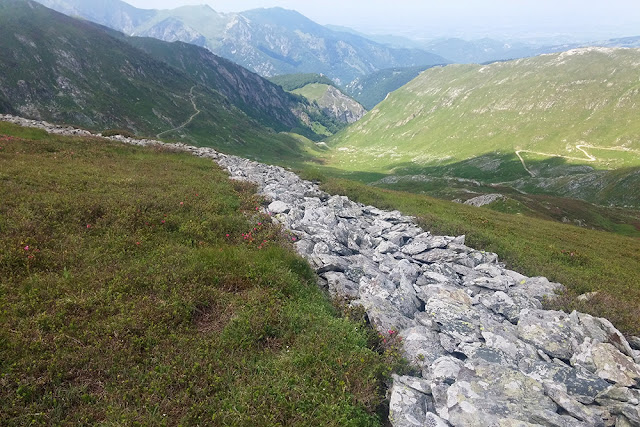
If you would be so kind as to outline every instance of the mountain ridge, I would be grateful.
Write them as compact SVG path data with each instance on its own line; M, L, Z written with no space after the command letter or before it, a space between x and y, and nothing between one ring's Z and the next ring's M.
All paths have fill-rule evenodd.
M312 21L297 12L279 8L255 9L239 13L221 14L209 8L199 15L184 7L172 10L155 10L144 15L145 20L141 23L138 10L112 19L90 13L90 5L77 0L38 0L45 5L53 7L62 12L73 13L131 35L160 37L169 41L179 40L204 46L216 53L266 77L303 72L321 73L327 75L340 84L345 84L360 76L380 69L402 66L430 65L450 62L437 55L418 49L402 49L390 48L360 36L331 30ZM109 4L114 3L114 10L119 10L120 0L109 0ZM164 21L171 17L175 18L169 22Z
M213 144L222 149L248 153L251 147L268 156L301 156L301 147L296 139L277 133L298 128L304 132L305 124L295 115L306 111L309 106L261 77L226 60L216 57L207 50L183 43L171 44L150 39L131 39L118 32L88 21L71 18L29 0L2 0L0 19L0 99L7 100L0 104L3 110L35 118L74 124L97 130L116 128L139 134L152 135L174 129L164 137L183 138L198 144ZM202 113L189 120L194 113L194 98ZM200 72L200 76L188 74L188 70ZM180 64L180 59L188 61L188 65Z

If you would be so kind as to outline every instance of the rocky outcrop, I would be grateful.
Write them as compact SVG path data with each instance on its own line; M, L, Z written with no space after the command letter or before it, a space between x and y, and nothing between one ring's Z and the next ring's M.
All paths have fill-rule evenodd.
M505 199L504 195L498 194L487 194L485 195L478 196L465 201L464 204L479 207L485 206L495 202L496 201Z
M353 99L347 96L338 89L333 86L328 86L326 91L322 97L316 101L318 105L323 111L326 114L336 119L342 123L346 123L351 124L361 119L367 112L363 106Z
M176 144L175 147L215 161L228 170L232 178L257 183L261 194L272 200L266 208L280 224L295 235L295 246L314 268L331 294L348 298L351 304L364 307L372 324L382 333L400 335L405 357L415 368L415 376L395 376L390 394L390 420L396 426L640 426L640 354L607 320L576 312L570 314L543 309L543 301L563 286L541 277L531 278L505 268L494 254L476 250L464 245L464 236L436 236L419 228L412 219L396 211L386 211L352 202L346 197L330 195L285 169L218 153L211 149ZM1 119L65 134L82 134L86 132L5 116ZM162 144L154 141L112 137L123 142L139 145Z

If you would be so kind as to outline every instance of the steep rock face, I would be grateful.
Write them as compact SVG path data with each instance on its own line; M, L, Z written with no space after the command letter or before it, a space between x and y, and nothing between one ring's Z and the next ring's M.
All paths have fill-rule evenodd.
M322 112L342 124L351 124L361 119L366 113L365 108L355 100L346 95L340 90L333 85L318 83L311 83L293 91L293 93L303 96L318 107Z
M329 86L323 96L317 102L324 112L344 123L353 123L361 119L366 113L366 111L363 106L356 101L342 93L342 92L333 86Z
M541 277L530 278L505 268L494 254L475 250L464 245L464 237L434 236L416 226L410 217L355 203L345 197L326 194L309 182L284 169L218 153L211 149L175 144L175 148L214 160L227 169L233 179L254 182L262 195L274 200L265 209L292 234L298 252L308 260L333 295L352 300L351 304L363 306L373 324L382 334L402 344L404 355L419 373L414 376L395 376L391 393L389 418L395 426L589 426L631 426L640 424L640 355L608 321L585 314L543 310L542 301L562 286ZM3 115L0 119L64 134L90 133ZM155 141L113 137L123 142L140 145L163 144Z

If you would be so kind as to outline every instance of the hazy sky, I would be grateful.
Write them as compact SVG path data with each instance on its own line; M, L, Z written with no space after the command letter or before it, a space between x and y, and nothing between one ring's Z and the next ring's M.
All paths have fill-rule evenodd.
M516 36L539 37L559 35L572 36L579 38L640 35L640 0L323 0L319 1L287 0L124 0L138 8L172 8L189 4L208 4L214 9L221 12L235 12L254 8L278 6L296 10L319 23L348 26L366 33L391 34L428 38L443 36L479 37L486 36Z

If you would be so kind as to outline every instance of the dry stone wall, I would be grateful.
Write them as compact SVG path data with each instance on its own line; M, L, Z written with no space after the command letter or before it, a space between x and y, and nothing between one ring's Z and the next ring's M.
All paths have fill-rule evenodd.
M541 277L527 277L503 267L496 254L475 250L465 245L464 236L436 236L418 227L411 218L396 211L386 211L356 203L343 196L332 196L285 169L219 153L212 149L173 144L176 148L213 160L226 169L232 178L257 183L260 193L271 201L267 208L274 220L295 234L297 252L307 259L331 294L349 299L365 309L372 324L383 334L397 334L402 340L404 355L416 369L416 376L394 376L390 395L390 420L395 427L429 426L640 426L640 339L634 338L629 341L606 320L577 312L567 313L543 309L542 302L562 286ZM4 120L27 126L39 127L57 134L89 135L89 132L8 116L0 116ZM117 136L110 139L137 145L164 144L156 141L131 139Z

